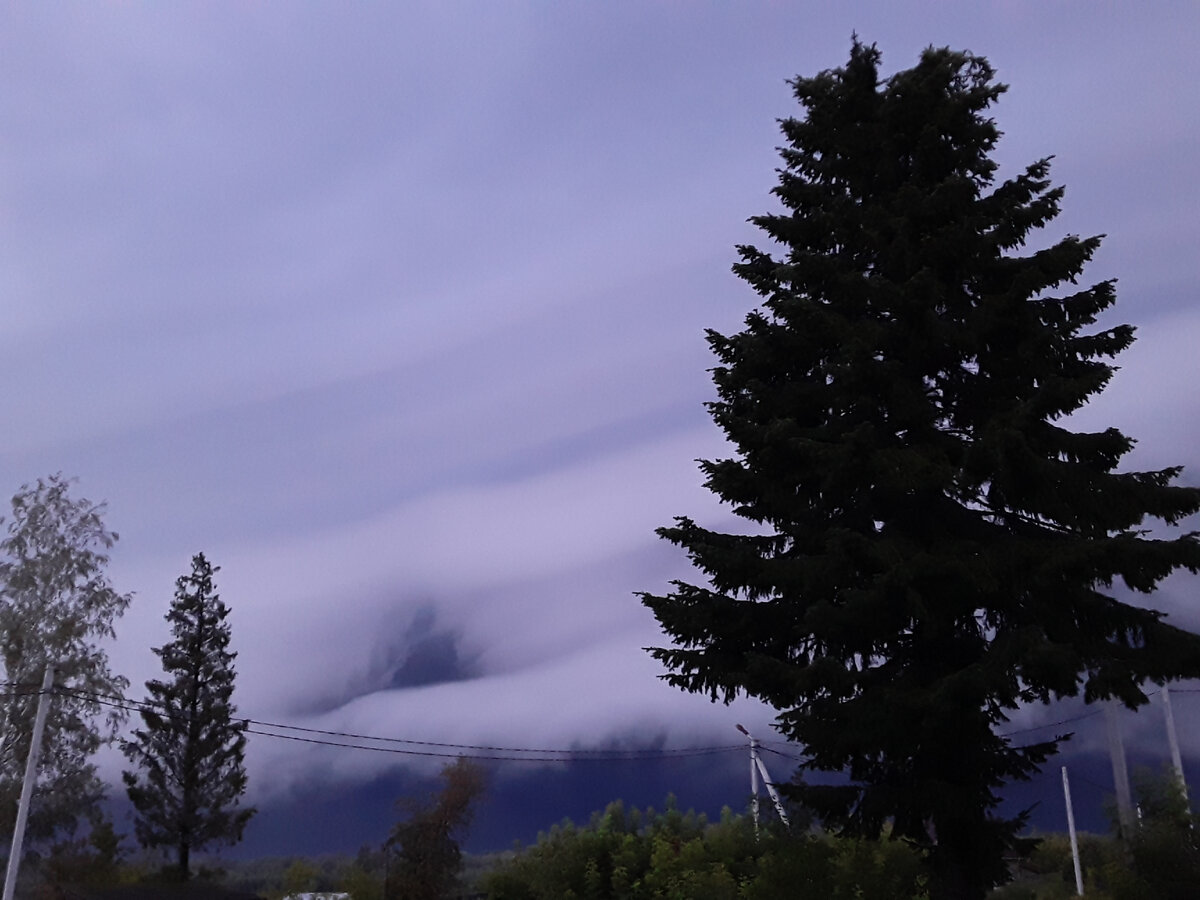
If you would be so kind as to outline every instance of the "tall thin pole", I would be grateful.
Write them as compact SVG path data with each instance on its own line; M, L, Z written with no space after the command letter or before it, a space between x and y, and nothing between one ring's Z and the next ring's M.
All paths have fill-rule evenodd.
M1172 762L1185 805L1188 799L1187 786L1182 764L1181 755L1175 725L1168 687L1165 683L1161 689L1169 746Z
M1082 897L1084 893L1080 857L1078 848L1077 835L1069 784L1067 768L1064 764L1061 769L1071 849L1073 861L1077 895Z
M780 818L786 826L791 827L780 797L758 752L758 741L742 725L738 724L737 729L749 738L750 746L751 789L752 791L751 808L756 834L758 833L759 817L758 779L760 774L764 785L775 807Z
M1109 747L1112 766L1122 841L1127 842L1133 837L1135 826L1132 798L1123 742L1116 716L1115 704L1111 700L1105 704L1105 714Z
M752 799L751 798L753 820L756 834L757 834L759 825L759 805L758 782L758 775L757 764L755 756L755 743L752 737L751 744L750 766Z
M27 821L31 796L36 774L37 765L55 672L53 664L47 663L37 706L33 731L19 803L3 891L3 900L12 900L21 857L24 833Z
M757 741L752 741L752 748L753 759L761 773L764 785L774 804L781 821L790 828L790 822L783 807L781 799L757 750Z
M757 742L740 723L736 725L738 731L747 736L750 741L750 765L751 787L751 809L755 832L757 837L759 826L758 770L757 752L756 754Z

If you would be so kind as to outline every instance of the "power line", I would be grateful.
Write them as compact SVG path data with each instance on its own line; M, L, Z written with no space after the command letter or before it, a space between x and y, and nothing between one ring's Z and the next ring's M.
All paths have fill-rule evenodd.
M410 749L399 747L384 747L325 740L294 735L281 734L246 728L246 733L311 744L409 755L443 758L455 758L462 756L480 760L498 760L520 762L578 762L601 763L635 761L667 757L660 753L641 751L614 752L621 755L575 757L576 751L546 751L564 754L559 756L507 755L479 753L445 752L433 750ZM741 744L722 748L702 748L674 751L674 757L710 755L744 750ZM445 745L450 747L467 745ZM419 745L423 742L411 742ZM539 751L522 751L531 753Z
M309 734L323 734L327 737L349 738L355 740L377 740L381 742L462 750L477 750L515 754L567 754L573 756L609 756L624 758L631 754L661 756L696 756L704 754L715 754L742 749L742 744L723 744L719 746L689 746L650 751L639 750L561 750L531 746L488 746L484 744L450 744L434 740L414 740L406 738L382 738L366 734L359 734L343 731L326 731L322 728L309 728L299 725L279 725L274 722L265 722L254 719L246 719L250 724L290 731L297 731Z
M590 761L603 762L710 755L743 750L742 744L703 747L671 748L659 750L597 750L488 746L426 741L319 729L253 719L240 719L247 724L243 729L246 733L318 745L332 746L418 756L453 757L464 755L479 759L537 762ZM75 689L59 688L62 693L91 700L100 704L129 711L151 710L157 715L187 721L190 716L154 708L162 705L148 700L138 701L118 695L107 695ZM277 731L290 731L347 739L336 741L291 734L281 734ZM385 747L352 743L346 741L368 741L386 744L401 744L405 747Z
M762 742L758 742L760 743L759 749L775 755L792 761L801 763L805 762L804 758L796 755L790 754L762 745Z
M1068 724L1098 715L1103 709L1095 709L1079 715L1052 722L995 733L1000 737L1008 737L1034 731ZM778 746L794 746L789 742L762 740L759 744L774 744ZM1151 696L1154 692L1146 695Z
M997 732L997 737L1009 737L1047 728L1057 727L1063 725L1068 724L1092 717L1102 712L1102 709L1096 709L1085 713L1057 721L1003 732Z
M720 754L744 750L741 744L642 750L611 750L475 745L411 739L332 730L245 718L243 731L249 734L322 746L331 746L407 755L445 758L463 755L478 759L535 762L593 761L597 762L675 758ZM164 709L161 703L150 699L136 700L119 695L112 695L57 686L57 692L129 711L149 710L161 716L186 720L187 716ZM1098 715L1103 709L1096 709L1056 721L997 733L1002 738L1074 723ZM803 759L765 746L764 750L794 761ZM39 691L5 693L0 696L31 696ZM1176 689L1176 693L1200 693L1200 689ZM762 741L780 746L793 746L790 742ZM1157 689L1146 693L1147 697L1159 693ZM353 741L368 741L372 744L349 743ZM404 746L373 746L387 744Z

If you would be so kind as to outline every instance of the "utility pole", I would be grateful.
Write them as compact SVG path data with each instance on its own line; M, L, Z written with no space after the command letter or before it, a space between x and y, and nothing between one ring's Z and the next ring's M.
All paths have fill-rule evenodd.
M736 724L737 730L749 738L750 744L751 785L752 789L751 807L755 830L757 835L759 822L758 779L760 772L763 783L774 804L780 818L786 826L790 827L790 822L783 807L781 799L758 753L758 741L740 724Z
M1181 755L1175 725L1168 688L1164 682L1161 691L1171 759L1185 804L1188 800L1187 786L1182 764Z
M1076 829L1070 790L1067 768L1064 764L1061 769L1071 848L1073 861L1077 895L1083 897L1084 891Z
M24 833L28 816L31 796L36 774L39 752L55 676L55 666L49 662L46 667L37 706L34 725L22 788L19 800L17 816L7 867L2 900L12 900L21 857Z
M759 806L758 772L756 755L757 751L757 743L755 739L739 724L737 728L749 737L751 750L750 759L751 803L752 816L756 837L759 829L759 817L760 813Z
M1126 760L1122 737L1116 717L1117 711L1114 701L1107 701L1104 706L1108 741L1113 773L1121 837L1128 847L1128 841L1133 837L1136 826Z

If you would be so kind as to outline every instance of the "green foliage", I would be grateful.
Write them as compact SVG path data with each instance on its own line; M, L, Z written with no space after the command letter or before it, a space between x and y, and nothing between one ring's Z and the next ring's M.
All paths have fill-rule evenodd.
M1069 838L1061 834L1049 834L1038 838L1035 848L1022 862L1021 870L1015 882L989 894L990 900L1063 900L1075 896L1074 883L1074 871ZM1104 852L1111 841L1084 834L1079 836L1081 855L1093 869L1107 862L1108 857Z
M295 894L311 892L317 890L322 871L310 861L303 859L295 859L283 873L281 889L285 896Z
M384 900L384 880L381 873L369 871L356 862L343 870L338 879L338 890L350 894L353 900Z
M90 757L103 745L114 738L125 714L100 704L94 696L120 693L129 682L110 670L107 654L98 643L114 638L114 623L130 603L130 595L116 593L105 574L109 550L118 537L103 524L104 505L69 497L71 481L59 474L23 487L12 499L12 517L0 546L0 682L11 683L0 695L0 840L9 841L30 743L40 684L47 662L57 665L56 684L60 689L49 706L38 769L38 783L26 833L26 848L74 831L104 793Z
M111 820L95 809L90 813L91 823L87 835L57 841L39 867L39 880L45 885L80 885L92 887L106 887L121 883L124 875L127 854L122 845L122 835L117 833Z
M353 877L350 870L359 868L359 861L340 854L322 854L309 857L264 857L248 860L225 859L221 861L221 872L211 878L228 888L262 896L270 900L280 900L296 889L296 885L312 885L306 889L317 892L334 892L349 889L343 887L346 877ZM201 878L206 868L202 864L196 878ZM377 878L382 881L382 856Z
M213 576L218 570L200 553L193 558L191 573L177 579L175 598L166 617L172 626L173 640L155 651L171 681L150 680L145 685L154 705L141 711L144 728L134 732L134 740L122 742L122 750L139 769L122 773L128 794L135 809L135 834L143 847L175 847L180 879L188 880L190 852L207 846L237 843L255 809L238 806L246 788L244 724L233 721L234 652L228 649L231 635L227 608L216 592Z
M780 897L798 900L901 900L924 897L919 855L902 842L842 840L767 828L757 839L751 819L724 811L720 823L709 823L704 816L679 811L669 799L666 812L626 810L620 802L611 804L582 829L567 822L542 835L534 846L497 865L480 883L491 900L651 900L775 900Z
M933 897L972 900L1009 877L1004 855L1019 851L1023 818L997 815L999 787L1030 777L1057 748L1060 737L1027 746L995 734L1012 709L1077 694L1141 705L1144 681L1200 675L1200 637L1172 627L1156 612L1115 599L1114 581L1146 594L1177 567L1200 571L1198 535L1150 539L1147 519L1173 525L1200 509L1200 489L1176 485L1179 470L1117 472L1133 441L1114 428L1095 433L1072 433L1061 421L1103 389L1114 370L1109 360L1132 343L1132 327L1094 328L1115 297L1113 282L1076 286L1100 239L1069 236L1038 251L1021 252L1028 237L1056 217L1063 191L1050 185L1046 158L998 185L991 155L1000 134L988 110L1004 90L983 58L944 49L926 49L916 67L881 80L878 51L855 41L847 66L792 82L804 116L786 120L777 197L784 210L752 219L779 253L743 246L734 271L763 298L737 335L707 334L718 361L710 413L736 449L736 457L701 462L707 487L750 523L745 533L716 533L683 516L658 533L685 550L708 584L677 583L667 596L642 595L673 643L650 652L667 667L669 683L728 702L743 692L775 706L781 732L806 748L805 771L848 773L848 785L793 785L790 793L836 830L871 839L890 821L897 835L926 849Z
M442 769L443 786L436 796L420 801L402 801L401 805L407 808L407 817L395 826L384 848L389 857L384 888L384 897L408 900L442 900L456 884L463 863L458 839L471 821L474 803L483 792L485 784L482 769L465 757L459 757L455 762Z
M1122 892L1114 891L1114 897L1152 897L1158 900L1187 900L1195 897L1200 880L1200 820L1192 814L1173 769L1168 766L1158 773L1141 767L1133 773L1133 783L1141 816L1137 830L1128 843L1136 880L1125 878Z
M1161 828L1180 833L1192 833L1198 823L1197 817L1191 812L1183 788L1173 767L1166 763L1158 772L1144 766L1134 769L1132 780L1143 831L1147 828Z
M1196 896L1196 887L1200 882L1200 823L1190 811L1174 770L1166 766L1160 773L1140 767L1132 776L1140 814L1137 828L1126 845L1117 839L1086 834L1079 835L1079 845L1086 895L1091 900L1182 900ZM990 894L990 900L1065 900L1074 896L1074 869L1067 835L1050 835L1041 837L1018 882Z

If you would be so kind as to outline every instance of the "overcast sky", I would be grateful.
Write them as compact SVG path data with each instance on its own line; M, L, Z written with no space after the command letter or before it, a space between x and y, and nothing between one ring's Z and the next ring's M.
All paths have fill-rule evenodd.
M112 656L137 689L156 672L174 580L201 550L217 565L239 652L237 704L251 718L449 743L552 747L654 742L673 747L736 743L735 720L767 733L771 714L751 702L729 710L667 688L643 647L660 642L655 622L632 594L690 574L684 558L652 533L676 514L728 525L728 515L702 489L693 459L725 452L701 405L712 396L703 328L735 331L757 296L729 273L735 244L757 239L745 219L771 209L779 118L797 112L785 80L844 63L853 31L881 48L886 72L911 66L930 43L985 54L1011 88L997 107L1002 175L1054 153L1053 179L1068 186L1063 214L1045 235L1107 233L1089 278L1119 277L1117 315L1140 334L1109 391L1080 417L1081 428L1117 425L1139 440L1131 466L1187 465L1186 482L1200 484L1200 353L1200 210L1199 7L1195 3L752 2L165 4L10 4L0 14L0 216L0 492L58 470L79 478L76 494L108 502L108 524L122 534L109 571L118 590L135 592ZM313 780L359 786L405 760L254 738L251 788L260 803ZM1175 578L1156 601L1188 627L1200 628L1196 578ZM1184 742L1200 754L1200 703L1180 706ZM1038 710L1020 722L1052 721L1062 710Z

